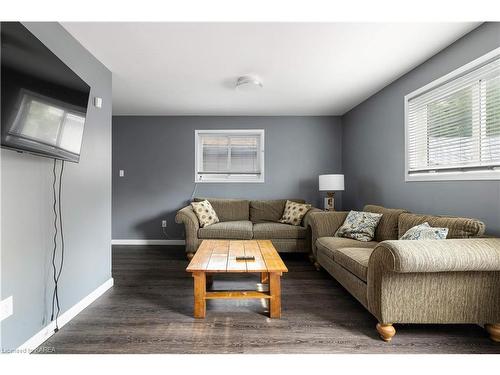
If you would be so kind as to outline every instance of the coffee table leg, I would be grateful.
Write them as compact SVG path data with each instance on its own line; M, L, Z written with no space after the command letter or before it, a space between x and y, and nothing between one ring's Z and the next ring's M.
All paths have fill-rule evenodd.
M269 282L269 274L266 272L262 272L261 275L261 284L268 284Z
M205 298L206 292L206 277L205 272L193 272L194 284L194 318L205 318L206 312L206 302Z
M281 318L281 289L280 282L281 272L273 272L269 274L269 282L270 288L269 286L271 296L270 301L270 318Z

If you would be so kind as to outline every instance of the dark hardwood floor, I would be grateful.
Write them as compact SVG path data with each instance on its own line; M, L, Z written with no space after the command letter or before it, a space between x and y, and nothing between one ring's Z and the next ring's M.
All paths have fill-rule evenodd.
M397 333L391 343L384 343L378 338L375 328L376 320L358 302L324 271L317 272L303 254L282 255L290 271L282 279L282 296L283 310L282 319L268 319L266 306L259 300L208 300L206 320L196 320L192 317L193 307L192 277L184 271L187 264L182 247L122 247L114 246L113 251L113 274L115 286L76 317L41 346L53 348L55 353L500 353L500 344L493 343L481 327L474 325L396 325ZM260 281L257 275L228 276L215 277L214 288L250 288Z

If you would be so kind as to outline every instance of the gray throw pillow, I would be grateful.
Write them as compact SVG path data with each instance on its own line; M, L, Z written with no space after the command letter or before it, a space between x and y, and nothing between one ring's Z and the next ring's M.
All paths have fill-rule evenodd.
M408 230L399 240L437 240L446 239L448 232L448 228L431 227L427 222L421 224L413 227Z
M357 211L350 211L343 224L335 233L335 237L344 237L366 242L371 241L374 237L376 228L382 216L382 214Z

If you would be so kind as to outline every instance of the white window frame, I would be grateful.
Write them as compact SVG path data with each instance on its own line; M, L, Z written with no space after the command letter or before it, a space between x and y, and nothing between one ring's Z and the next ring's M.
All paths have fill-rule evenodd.
M265 183L265 133L264 129L228 129L214 130L195 130L195 170L194 183ZM200 140L200 136L205 134L238 135L257 135L260 137L259 146L259 158L260 174L247 174L243 175L237 174L232 174L216 175L212 176L208 175L200 175L199 170L202 165L202 153Z
M405 129L404 133L405 151L405 182L420 181L442 181L465 180L500 180L500 168L496 167L489 170L467 170L465 167L463 171L429 171L418 173L409 173L408 139L409 133L408 125L409 105L409 101L413 98L462 76L494 59L500 57L500 48L497 48L471 62L432 82L412 92L404 97L404 123Z

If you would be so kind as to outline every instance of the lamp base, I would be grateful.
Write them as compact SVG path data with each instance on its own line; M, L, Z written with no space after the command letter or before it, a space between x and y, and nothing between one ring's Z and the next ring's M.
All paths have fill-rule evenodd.
M328 192L327 195L328 196L324 198L324 210L327 211L335 211L334 202L334 192Z

